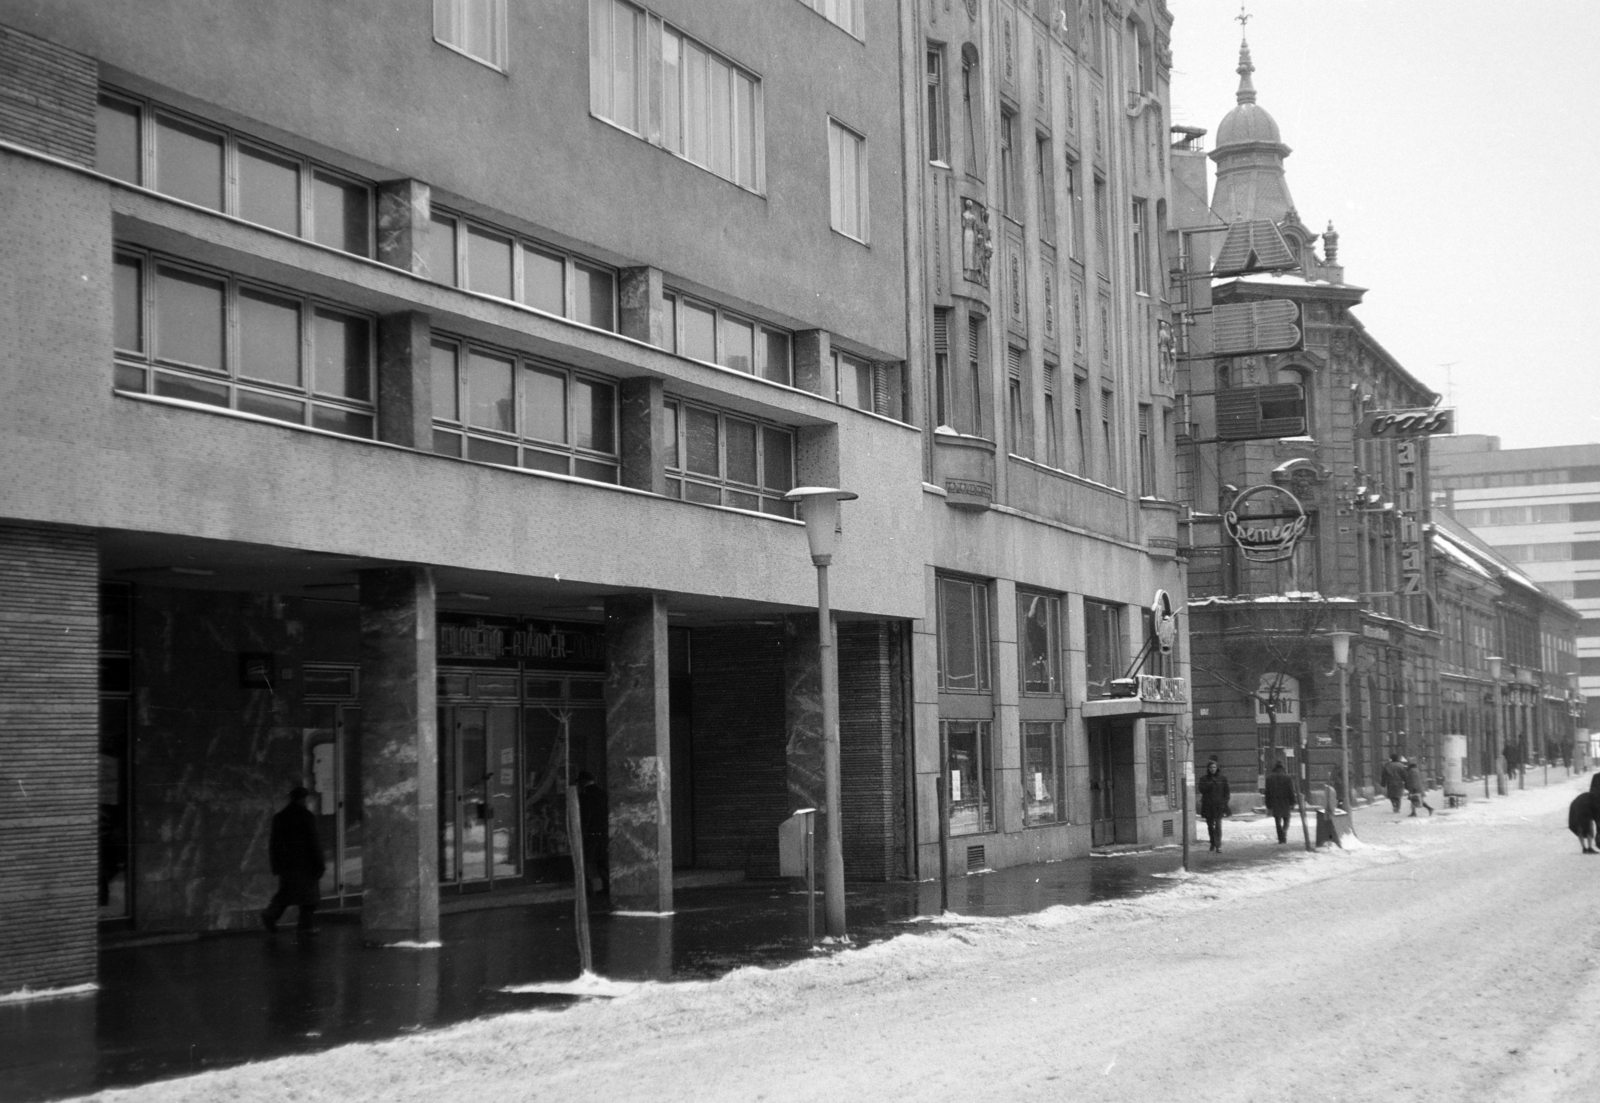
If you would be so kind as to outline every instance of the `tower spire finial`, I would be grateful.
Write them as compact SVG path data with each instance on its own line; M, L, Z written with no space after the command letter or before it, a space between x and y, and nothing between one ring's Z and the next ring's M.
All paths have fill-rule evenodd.
M1236 70L1240 76L1240 83L1236 96L1236 101L1241 104L1256 102L1256 92L1251 81L1251 75L1254 71L1246 36L1247 24L1251 17L1247 12L1242 1L1240 14L1234 19L1241 23L1241 44L1239 65Z

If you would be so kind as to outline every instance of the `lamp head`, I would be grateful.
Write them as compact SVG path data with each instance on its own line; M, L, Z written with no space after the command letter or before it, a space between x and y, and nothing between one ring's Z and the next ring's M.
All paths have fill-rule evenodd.
M1504 659L1500 656L1488 656L1486 660L1488 664L1491 679L1497 682L1501 679L1503 668Z
M1349 655L1352 633L1345 631L1334 631L1329 634L1332 647L1334 663L1339 667L1346 667L1349 662Z
M805 525L811 558L815 565L824 566L830 563L836 540L839 518L839 502L859 498L856 493L834 488L807 486L793 489L785 495L785 499L800 502L801 518Z

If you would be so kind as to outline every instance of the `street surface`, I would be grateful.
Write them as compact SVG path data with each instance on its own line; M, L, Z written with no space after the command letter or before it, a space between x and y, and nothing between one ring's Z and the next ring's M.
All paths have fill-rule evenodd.
M584 1001L568 1010L521 1012L377 1044L352 1045L93 1097L166 1103L228 1101L648 1100L659 1101L956 1099L1413 1101L1554 1100L1587 1095L1600 1080L1600 944L1594 920L1600 856L1584 856L1565 826L1567 802L1590 782L1563 774L1549 785L1470 805L1414 820L1391 814L1386 803L1356 810L1361 840L1350 849L1305 854L1295 832L1278 863L1172 877L1172 890L1134 899L1048 910L1032 916L909 926L906 937L776 970L743 968L718 981L646 985L621 999ZM1227 824L1225 841L1270 837L1270 820Z

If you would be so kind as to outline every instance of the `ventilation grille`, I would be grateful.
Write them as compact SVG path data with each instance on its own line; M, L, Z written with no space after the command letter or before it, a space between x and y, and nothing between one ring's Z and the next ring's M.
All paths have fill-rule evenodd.
M967 847L967 864L968 872L978 871L986 867L985 847L981 845Z
M1162 820L1162 836L1168 838L1173 837L1174 833L1174 821L1170 819Z

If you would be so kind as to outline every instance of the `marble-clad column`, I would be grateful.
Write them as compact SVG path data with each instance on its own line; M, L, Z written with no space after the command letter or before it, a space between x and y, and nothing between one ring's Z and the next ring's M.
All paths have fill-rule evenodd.
M378 439L388 443L428 451L432 449L432 398L431 325L428 313L407 311L380 317L378 329Z
M668 686L669 680L666 598L656 593L609 596L605 602L607 667L605 687L607 783L609 802L609 848L611 897L615 907L667 913L673 910L671 790L671 753Z
M793 336L794 386L820 395L830 400L835 398L831 348L831 334L825 330L795 331Z
M660 379L640 377L620 381L621 485L663 495L666 490L666 428L664 408L664 383Z
M786 750L788 806L790 812L805 808L816 808L815 841L819 888L821 881L821 866L828 828L824 785L823 712L817 614L787 616L784 621L784 663Z
M436 940L439 932L437 789L436 642L435 589L429 569L409 566L360 571L360 674L364 892L362 918L365 935L370 941Z
M667 333L663 296L663 275L660 269L646 266L621 269L619 273L620 331L623 335L662 348L669 348L675 335Z
M417 180L404 179L382 183L378 186L377 237L377 260L423 278L430 278L427 243L431 217L431 190L428 184Z

